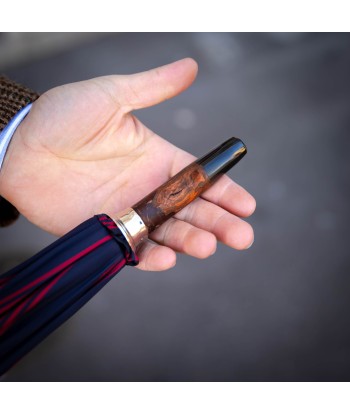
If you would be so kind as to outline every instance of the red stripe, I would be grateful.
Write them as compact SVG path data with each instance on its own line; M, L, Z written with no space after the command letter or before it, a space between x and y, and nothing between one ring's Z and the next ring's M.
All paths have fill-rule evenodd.
M15 308L15 309L10 316L2 326L0 329L0 335L2 335L14 322L15 317L18 317L20 311L22 311L25 305L27 305L32 299L34 295L33 293L29 298L25 299L27 300L21 304ZM34 299L32 303L31 303L26 311L28 311L38 304L38 303L55 283L69 271L72 267L72 266L62 272L58 275L56 277L53 281L51 281L49 285L38 294Z
M37 296L32 302L29 306L27 310L28 311L35 307L43 298L54 285L74 266L71 266L69 267L58 275L42 290L40 292Z
M116 274L126 263L126 261L124 258L118 263L113 265L102 274L96 282L95 285L99 283L101 281L109 278Z
M11 325L13 321L22 309L24 308L28 301L24 302L14 310L14 311L0 328L0 336L6 332Z
M108 216L104 216L99 218L100 222L109 229L113 229L117 228L117 226L115 222L109 217Z
M31 303L26 311L28 311L36 306L45 296L54 285L71 269L73 265L66 269L54 278L47 287L40 292ZM23 309L32 299L33 295L24 302L17 307L8 318L4 324L0 328L0 336L6 332L14 322L16 318ZM120 262L109 267L97 280L94 285L96 285L102 281L112 277L127 263L124 257Z
M17 298L13 300L9 303L4 306L0 309L0 315L4 314L4 313L10 309L24 298L25 296L20 297L22 298Z
M7 276L7 277L0 280L0 287L8 283L9 280L15 277L14 275L9 275L11 276Z
M58 272L62 271L65 268L75 262L79 259L92 251L109 240L112 239L112 235L108 235L103 238L77 254L72 257L59 265L25 286L1 300L0 299L0 304L6 303L12 299L43 281L49 278ZM1 309L0 312L1 314Z

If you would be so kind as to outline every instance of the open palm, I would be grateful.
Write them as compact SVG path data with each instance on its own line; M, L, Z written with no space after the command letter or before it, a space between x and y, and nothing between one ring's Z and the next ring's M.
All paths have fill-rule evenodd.
M0 183L3 195L29 220L40 227L56 235L62 235L96 213L114 214L132 205L191 162L194 157L158 136L142 124L130 111L153 105L176 95L188 87L194 81L197 71L197 65L192 59L185 59L141 74L102 77L54 88L41 96L34 104L32 109L17 131L6 156ZM199 199L194 202L151 234L150 239L143 247L140 253L140 268L150 270L162 270L174 266L176 259L175 251L203 258L215 252L217 239L236 249L244 249L253 242L253 234L251 226L238 217L249 216L255 210L255 201L247 192L227 177L223 177Z

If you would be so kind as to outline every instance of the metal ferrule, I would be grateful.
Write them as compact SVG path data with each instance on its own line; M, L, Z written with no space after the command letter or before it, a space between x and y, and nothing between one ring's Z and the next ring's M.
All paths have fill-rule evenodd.
M128 208L112 217L112 218L117 225L124 236L127 240L134 253L145 238L146 239L148 235L148 230L146 226L141 218L132 208Z

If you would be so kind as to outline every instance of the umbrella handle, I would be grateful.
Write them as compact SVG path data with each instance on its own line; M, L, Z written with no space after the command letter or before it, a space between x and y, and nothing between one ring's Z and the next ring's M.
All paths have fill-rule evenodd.
M247 151L246 147L240 139L235 138L231 138L205 155L186 167L158 188L146 196L132 207L118 214L114 219L128 241L134 252L144 239L153 231L199 196L206 190L219 178L243 158Z
M201 165L194 162L181 171L133 206L133 210L141 217L147 228L150 233L171 217L181 210L199 196L203 192L209 188L212 183L208 175L205 170Z

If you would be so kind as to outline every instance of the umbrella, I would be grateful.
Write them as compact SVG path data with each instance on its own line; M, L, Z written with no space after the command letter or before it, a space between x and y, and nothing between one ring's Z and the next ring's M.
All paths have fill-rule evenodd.
M0 277L0 374L5 372L24 355L77 311L121 270L126 265L136 265L138 261L129 244L113 220L106 215L96 215L78 226L39 253Z
M105 214L97 215L87 220L43 250L15 268L0 276L0 375L4 373L26 354L76 312L119 272L126 265L135 265L139 262L136 253L138 247L147 236L151 232L205 191L213 182L242 158L246 152L246 148L240 139L232 138L188 166L168 181L132 207L120 213L114 219Z

